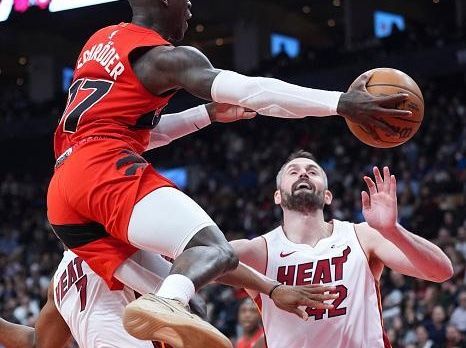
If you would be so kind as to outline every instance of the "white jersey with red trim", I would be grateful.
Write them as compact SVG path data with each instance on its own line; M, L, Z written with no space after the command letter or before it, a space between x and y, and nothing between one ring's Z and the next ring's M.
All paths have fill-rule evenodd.
M268 348L367 348L390 347L382 328L379 286L372 274L365 254L358 240L352 223L334 220L332 236L320 240L315 247L304 244L296 244L287 239L281 226L263 236L267 246L267 263L266 276L287 285L323 284L336 286L336 291L341 296L333 302L335 308L330 310L306 309L310 319L306 322L294 315L277 308L267 295L261 294L261 310Z
M79 257L71 251L65 251L61 262L54 276L54 298L56 307L67 324L73 336L80 348L98 348L123 347L154 348L150 341L141 341L129 335L123 327L122 322L123 310L127 304L135 299L134 291L125 286L123 290L111 291L103 280Z

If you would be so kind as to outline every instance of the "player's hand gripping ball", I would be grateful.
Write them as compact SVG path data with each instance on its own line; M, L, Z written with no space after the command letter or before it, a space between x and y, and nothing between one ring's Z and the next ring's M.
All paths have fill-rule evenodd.
M368 92L374 95L383 96L400 93L404 93L409 95L408 99L396 106L400 109L412 111L412 116L406 117L395 116L381 117L374 116L380 121L387 125L391 129L391 133L376 126L371 127L363 126L357 123L352 122L346 119L347 124L350 130L359 140L368 145L379 148L391 148L403 144L415 135L421 124L424 114L424 101L421 90L413 79L403 72L395 69L387 68L379 68L369 71L373 73L366 86Z

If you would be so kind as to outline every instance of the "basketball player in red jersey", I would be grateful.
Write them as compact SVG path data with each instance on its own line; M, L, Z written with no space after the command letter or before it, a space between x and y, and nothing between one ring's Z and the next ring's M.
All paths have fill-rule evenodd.
M240 303L238 310L238 323L242 330L242 334L238 339L235 345L235 348L254 348L257 346L258 342L262 340L264 335L264 331L261 324L261 319L260 314L256 305L250 298L246 298Z
M113 288L122 286L113 276L115 269L138 248L154 251L175 258L171 272L155 295L144 296L128 306L124 318L126 330L139 339L167 341L176 347L188 342L193 346L230 347L229 341L211 326L191 315L185 307L195 290L238 266L238 258L212 219L192 200L174 187L172 183L158 174L140 155L148 148L152 129L156 124L160 112L177 90L183 89L201 98L237 105L271 116L290 118L302 118L309 115L320 116L340 115L363 125L370 123L385 129L385 125L372 116L409 116L410 112L395 109L408 95L378 97L370 95L364 87L371 75L363 75L346 93L317 90L291 85L278 80L245 76L229 71L215 69L201 52L191 47L176 47L171 44L183 38L191 12L191 2L184 0L129 0L133 10L133 21L100 29L87 42L78 58L66 108L55 134L56 169L48 190L48 217L56 233L65 244L88 263Z

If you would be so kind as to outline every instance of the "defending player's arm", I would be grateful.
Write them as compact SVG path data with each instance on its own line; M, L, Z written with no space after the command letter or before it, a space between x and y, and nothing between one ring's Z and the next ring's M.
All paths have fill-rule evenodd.
M195 132L209 125L214 122L226 123L256 117L256 112L248 111L241 107L227 104L213 103L202 105L174 114L166 114L162 115L160 120L156 127L151 132L150 144L146 150L149 150L166 145L174 140Z
M276 306L281 309L295 314L304 320L308 320L308 313L300 306L311 307L321 309L332 309L333 305L323 302L336 299L338 295L328 293L336 288L332 286L317 285L295 286L290 286L284 285L272 280L240 262L237 268L233 271L229 272L215 280L220 283L253 291L253 293L249 292L251 297L255 297L258 292L270 296Z
M230 71L215 69L205 55L195 48L183 46L176 47L168 46L160 46L152 49L137 60L134 64L134 71L146 88L156 95L161 95L172 90L182 88L194 95L207 100L238 105L258 112L264 115L286 118L302 118L308 116L328 116L338 114L358 123L375 125L387 130L387 126L371 117L376 114L382 117L387 116L410 116L410 111L396 110L396 105L405 100L408 96L404 94L380 97L370 95L365 87L371 75L365 74L355 81L346 93L314 89L302 87L271 78L255 77L250 77Z
M48 291L48 296L46 305L42 308L35 326L35 329L27 326L14 324L0 318L0 344L8 348L63 348L68 344L71 337L70 330L58 311L55 305L53 297L53 283L51 282Z
M250 240L236 240L230 242L241 262L236 270L228 273L216 280L227 285L246 288L251 297L255 298L258 293L269 295L277 307L281 309L297 315L307 321L308 315L300 306L308 306L316 308L330 309L334 306L322 301L334 300L338 295L327 293L335 288L333 287L316 285L296 286L291 286L283 285L270 279L264 275L266 270L266 256L265 240L260 237ZM273 288L272 295L269 294Z
M67 345L72 337L69 328L56 307L54 300L53 287L53 282L51 282L48 291L47 302L40 312L39 317L35 325L35 347L40 348L61 348Z
M0 345L2 345L6 348L27 348L34 347L34 329L28 326L11 323L3 319L0 319Z
M379 277L384 265L402 274L436 282L442 282L450 278L454 274L451 262L442 250L431 242L408 231L397 222L397 211L396 180L394 176L390 175L389 168L385 167L383 171L383 178L378 168L374 167L375 182L369 177L364 177L369 193L362 191L362 198L363 214L368 224L356 225L356 230L363 246L367 251L373 263L379 263L377 273Z

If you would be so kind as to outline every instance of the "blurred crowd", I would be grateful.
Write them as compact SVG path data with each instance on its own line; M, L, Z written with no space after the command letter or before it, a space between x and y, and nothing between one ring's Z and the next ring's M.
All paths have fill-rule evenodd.
M258 117L254 120L227 125L214 125L201 132L149 153L146 157L157 166L169 167L184 166L189 170L189 184L186 190L216 221L229 239L252 238L267 232L280 223L281 211L272 201L276 173L289 153L300 148L313 152L327 173L334 201L326 211L326 217L358 222L362 220L360 193L364 186L362 176L370 173L373 165L389 165L398 182L399 220L407 229L436 242L453 261L455 276L441 285L412 279L386 269L381 282L385 329L394 347L414 348L443 347L466 347L466 217L465 213L466 175L466 111L465 81L449 77L423 87L426 109L425 119L418 134L404 146L386 150L370 148L362 144L351 135L341 118L321 119L311 118L295 121ZM61 249L46 220L45 198L48 176L37 177L36 171L21 173L12 169L8 172L1 171L0 180L0 316L8 320L27 325L33 325L44 302L48 283L61 257ZM209 320L235 341L246 333L258 333L252 308L243 309L246 319L238 320L239 304L246 296L244 292L221 286L210 286L201 292L208 303ZM27 110L21 96L0 102L6 109L13 99L16 108Z

